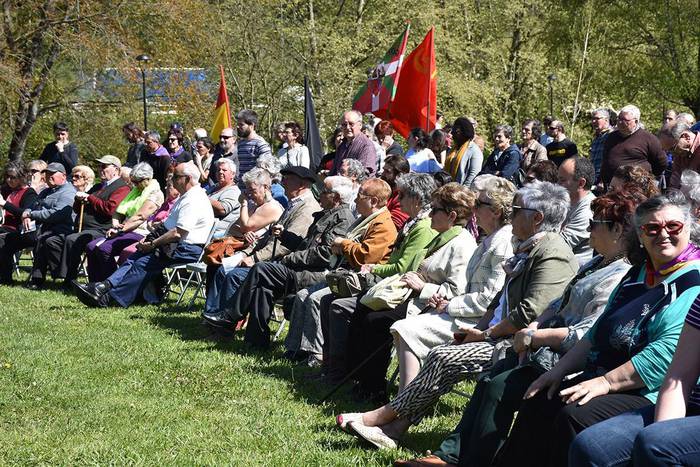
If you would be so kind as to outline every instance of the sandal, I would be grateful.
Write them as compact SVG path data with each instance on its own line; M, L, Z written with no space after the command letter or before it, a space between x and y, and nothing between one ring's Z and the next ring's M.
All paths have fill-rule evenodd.
M348 428L348 423L353 422L358 422L362 423L362 413L344 413L336 416L335 420L338 427L342 430L346 432L351 433L349 426Z

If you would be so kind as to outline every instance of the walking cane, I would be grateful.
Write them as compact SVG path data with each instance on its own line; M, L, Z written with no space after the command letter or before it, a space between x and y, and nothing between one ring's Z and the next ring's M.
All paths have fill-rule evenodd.
M319 403L323 403L331 396L336 392L348 381L357 373L373 358L380 352L393 345L394 340L393 335L390 339L379 347L356 367L351 371L339 382L322 398L320 399ZM420 310L419 315L422 314L430 308L429 305Z
M79 221L78 232L82 232L83 222L84 209L85 205L81 200L79 216Z

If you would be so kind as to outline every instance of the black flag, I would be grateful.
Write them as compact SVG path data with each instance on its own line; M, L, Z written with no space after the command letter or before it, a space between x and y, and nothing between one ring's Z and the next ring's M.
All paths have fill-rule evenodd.
M311 171L316 171L324 154L323 147L318 127L313 100L307 77L304 80L305 97L304 122L305 133L304 137L309 152L311 161Z

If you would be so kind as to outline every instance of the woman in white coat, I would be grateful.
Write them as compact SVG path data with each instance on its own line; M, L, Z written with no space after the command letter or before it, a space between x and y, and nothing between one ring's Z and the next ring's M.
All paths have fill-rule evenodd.
M493 176L479 176L473 184L477 194L475 215L478 224L487 235L472 256L466 268L466 293L451 298L439 292L433 295L429 303L431 307L429 312L416 316L410 316L395 323L391 328L399 358L400 380L399 389L405 387L418 373L421 363L432 348L452 341L454 333L465 327L473 327L484 314L488 306L504 285L506 276L503 268L505 261L513 255L512 232L510 221L512 210L512 203L516 188L512 183L502 178Z

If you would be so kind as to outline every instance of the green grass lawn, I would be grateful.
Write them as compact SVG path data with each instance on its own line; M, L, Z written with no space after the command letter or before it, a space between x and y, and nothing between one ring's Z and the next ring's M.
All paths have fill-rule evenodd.
M260 465L390 465L394 459L423 453L427 449L434 449L457 422L466 399L453 394L443 398L434 415L409 432L400 451L377 451L335 428L333 415L339 412L370 408L353 402L345 389L324 405L317 403L328 388L306 379L312 370L295 366L282 359L280 344L267 354L246 352L239 338L227 343L210 342L196 312L184 313L184 308L143 306L127 308L87 309L75 298L54 290L33 292L17 286L0 289L0 465L29 464L75 465L90 464Z

